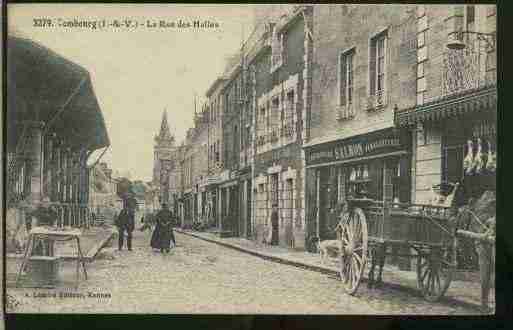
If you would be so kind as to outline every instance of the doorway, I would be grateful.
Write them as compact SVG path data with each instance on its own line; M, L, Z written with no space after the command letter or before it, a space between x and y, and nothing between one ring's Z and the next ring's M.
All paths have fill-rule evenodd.
M246 217L246 236L249 240L251 238L252 234L251 218L252 210L251 206L252 204L252 197L251 180L247 180L246 183L246 208L247 212Z
M282 223L284 224L285 236L285 243L287 247L294 247L293 238L293 179L287 179L285 182L283 194L283 213Z

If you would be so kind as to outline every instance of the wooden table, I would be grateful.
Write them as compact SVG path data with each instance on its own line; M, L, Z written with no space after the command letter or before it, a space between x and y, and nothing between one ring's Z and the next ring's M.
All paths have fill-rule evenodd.
M59 229L52 227L40 227L35 227L29 232L29 236L22 263L19 269L16 279L16 285L17 287L22 273L32 255L35 244L33 243L39 240L47 240L52 242L74 240L76 241L77 262L76 269L76 285L78 288L80 271L80 265L87 280L87 273L84 258L80 244L80 238L82 234L79 229ZM54 256L54 251L46 251L47 256ZM53 244L51 244L51 248L53 249Z

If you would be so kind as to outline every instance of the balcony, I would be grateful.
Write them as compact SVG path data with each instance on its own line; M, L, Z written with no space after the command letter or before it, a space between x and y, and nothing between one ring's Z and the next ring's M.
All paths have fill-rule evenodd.
M443 52L429 60L430 64L427 78L428 88L424 89L422 102L413 107L405 109L395 109L395 122L397 126L410 126L429 121L439 121L446 117L481 111L488 111L491 117L496 116L497 99L496 80L496 64L495 35L468 31L462 33L456 38L450 38Z
M271 143L277 143L279 139L278 129L275 129L269 133L268 136L268 141Z
M263 135L261 135L257 137L256 142L257 146L261 147L262 146L265 144L265 136Z
M386 105L387 101L386 94L386 90L377 90L374 95L369 95L367 99L367 111L376 111L382 108Z
M343 105L342 105L337 108L336 117L337 120L340 121L352 119L355 115L354 109L354 105L350 103L351 104Z
M286 138L290 138L294 137L295 130L295 126L293 122L288 122L284 124L281 130L281 132L280 136Z
M476 38L472 36L467 36L464 49L445 51L442 56L442 73L441 92L440 97L442 98L484 88L496 84L496 76L495 65L491 62L495 57L495 53L484 40Z

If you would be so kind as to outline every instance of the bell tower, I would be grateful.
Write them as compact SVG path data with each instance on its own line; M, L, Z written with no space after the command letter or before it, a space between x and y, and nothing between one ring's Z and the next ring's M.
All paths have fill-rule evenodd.
M154 154L153 181L154 186L159 187L160 195L162 202L167 201L168 197L167 192L169 185L169 171L173 165L173 156L175 149L174 141L175 142L174 136L171 133L167 118L167 111L164 110L162 117L159 134L154 137Z

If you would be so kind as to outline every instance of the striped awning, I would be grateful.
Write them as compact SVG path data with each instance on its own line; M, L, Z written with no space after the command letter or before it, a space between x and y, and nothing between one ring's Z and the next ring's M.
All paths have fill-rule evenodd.
M395 124L400 127L411 126L428 121L436 121L464 115L470 113L485 112L489 112L491 116L496 116L497 94L496 85L478 90L474 90L463 94L456 95L405 110L395 113Z

